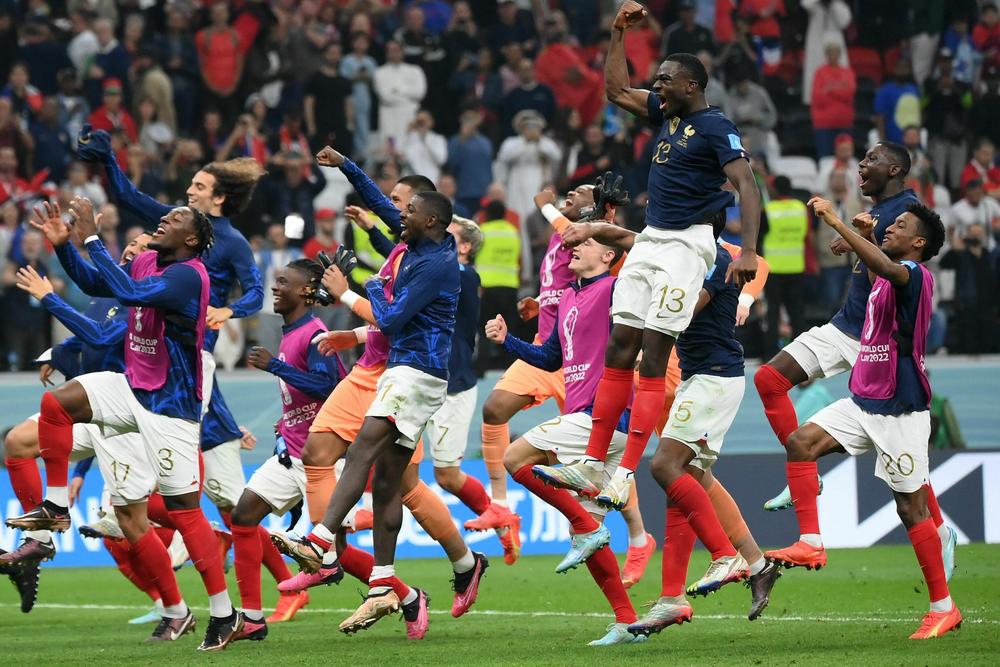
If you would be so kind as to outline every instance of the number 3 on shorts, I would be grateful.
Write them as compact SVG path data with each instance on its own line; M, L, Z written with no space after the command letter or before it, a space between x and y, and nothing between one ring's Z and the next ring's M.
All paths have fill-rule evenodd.
M158 451L158 455L160 459L160 464L163 469L167 471L173 470L175 464L172 458L173 450L166 448L160 448Z

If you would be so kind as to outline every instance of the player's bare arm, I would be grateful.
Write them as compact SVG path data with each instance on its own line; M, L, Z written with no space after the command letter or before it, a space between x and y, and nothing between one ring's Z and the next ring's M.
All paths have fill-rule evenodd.
M733 260L727 271L726 280L741 286L754 279L757 269L757 241L761 211L761 200L759 190L748 160L738 159L731 161L724 166L724 172L739 194L742 231L741 236L741 245L742 251L739 256Z
M885 278L895 285L900 286L907 284L910 276L908 269L901 264L893 261L877 246L864 238L849 227L836 215L831 202L815 196L807 203L814 213L826 224L839 233L840 235L872 273Z
M574 247L591 238L604 245L627 251L632 249L636 237L636 233L611 223L599 222L591 222L587 223L575 223L569 226L563 234L564 247Z
M610 102L642 118L648 118L647 103L649 91L630 87L624 48L624 32L641 21L647 14L646 9L640 4L631 0L627 0L618 11L615 19L605 64L605 93Z

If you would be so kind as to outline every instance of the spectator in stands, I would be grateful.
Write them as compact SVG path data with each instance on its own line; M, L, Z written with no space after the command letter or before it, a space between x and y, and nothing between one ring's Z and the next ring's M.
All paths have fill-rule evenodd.
M765 296L767 307L767 330L765 334L765 358L772 356L780 350L779 337L782 307L791 327L790 339L793 339L805 330L804 305L804 282L806 242L809 231L809 214L805 204L792 196L792 186L788 176L780 175L773 180L773 197L765 206L768 223L768 229L763 241L764 252L770 266L770 272L765 288Z
M524 9L520 9L514 0L500 0L497 4L497 22L488 33L487 43L498 57L505 46L511 44L517 44L523 53L532 54L536 52L538 45L537 34L531 12Z
M451 73L447 54L442 36L426 29L425 25L426 19L424 9L419 3L412 3L404 9L404 24L396 31L394 38L402 47L405 62L419 66L425 75L427 86L427 93L422 102L435 118L439 120L446 131L453 131L457 124L450 118L455 116L455 110L450 104L447 84Z
M93 29L92 23L96 17L90 8L85 6L79 6L69 12L69 32L72 36L67 45L67 54L72 65L78 72L83 72L88 62L97 52L99 48L97 37Z
M514 132L512 122L515 116L522 111L530 109L536 111L545 119L546 123L550 123L554 116L556 108L556 101L553 91L548 85L538 82L535 76L535 70L534 63L528 58L523 58L517 68L517 73L519 84L502 99L500 119L502 136L506 138L512 136Z
M764 87L753 82L753 74L748 70L735 77L735 83L729 90L728 106L725 110L726 116L739 127L746 148L752 152L764 154L767 149L767 134L777 124L777 112L769 94Z
M734 39L730 41L722 41L723 46L718 57L718 62L723 71L723 79L728 82L734 80L739 73L758 70L758 46L759 40L750 31L750 20L745 16L738 13L734 15Z
M351 82L342 75L342 49L339 42L330 42L324 50L320 67L306 82L303 109L306 129L310 142L317 150L327 145L340 147L347 155L362 154L356 153L352 128L355 124L355 116L353 106L353 87Z
M367 34L359 32L351 36L351 52L342 59L340 74L352 84L351 101L353 109L354 131L354 155L360 159L365 157L371 131L371 117L373 112L372 81L378 65L368 51L370 47L370 39Z
M864 22L868 25L858 26L867 33L869 25L879 32L867 38L866 43L876 45L893 44L908 37L911 62L915 82L920 86L931 75L940 38L940 34L944 27L945 2L918 2L907 20L900 20L899 10L902 6L894 6L890 3L876 3L877 6L865 6L856 18L858 22Z
M1000 14L994 2L986 2L980 6L979 21L972 30L971 36L973 44L983 57L983 68L1000 65Z
M137 116L139 112L139 104L144 100L149 100L155 108L155 121L165 124L173 134L177 132L177 121L174 104L174 91L172 82L157 61L157 53L152 47L142 46L136 52L133 59L133 110Z
M568 181L561 190L573 189L584 184L592 184L595 178L609 170L619 173L625 161L627 149L611 137L605 137L601 127L595 124L587 127L584 131L582 140L571 147L567 156L565 172Z
M812 104L811 114L815 137L817 157L822 158L834 154L834 141L837 136L844 133L850 134L853 129L855 113L854 108L854 100L857 86L855 75L852 69L843 63L843 48L834 40L827 44L825 52L826 62L817 68L811 85Z
M159 164L149 159L150 157L141 144L135 143L128 146L127 153L128 158L126 173L137 189L154 197L162 195L165 189L165 185L162 174L159 168ZM137 217L126 221L130 224L148 224L152 222Z
M462 216L472 218L479 209L479 203L493 179L492 160L493 148L490 140L479 131L483 115L476 109L467 109L460 114L460 131L449 139L447 169L456 179L455 212Z
M63 181L66 175L66 170L72 150L68 133L59 123L59 102L55 96L45 98L36 119L31 125L31 134L34 145L34 171L48 170L47 180L51 180L57 183Z
M271 164L271 169L261 182L263 211L274 222L281 222L291 215L300 215L304 222L304 228L298 237L288 240L294 246L301 247L304 240L313 236L315 228L315 199L326 187L326 179L321 169L316 168L307 176L303 168L311 164L312 158L296 152L278 153Z
M631 66L630 79L633 85L640 86L653 79L661 61L661 48L663 29L654 17L652 12L648 12L646 16L636 25L629 28L624 34L624 42L627 61ZM610 33L603 30L593 47L594 55L591 67L603 67L603 62L610 39Z
M533 110L523 110L515 116L513 124L517 134L504 140L498 151L494 168L496 180L505 186L508 198L508 206L524 220L535 208L533 198L545 183L550 182L555 168L562 156L558 146L551 138L543 134L546 124L541 114Z
M175 138L175 134L168 125L158 119L156 105L150 97L144 97L138 100L137 109L137 119L139 131L139 142L151 157L157 158L166 153L168 147L172 146Z
M67 49L65 44L55 39L48 24L42 21L34 21L28 20L22 32L22 43L18 51L18 59L25 64L25 76L30 72L32 82L41 95L54 95L58 87L58 72L72 65L67 55Z
M1000 65L991 64L983 68L982 79L977 90L977 95L970 113L970 128L972 136L989 138L995 145L1000 141L1000 123L995 122L1000 116Z
M461 108L478 108L484 115L484 123L489 129L487 135L499 135L499 114L504 94L501 76L496 70L493 52L488 47L484 47L474 54L464 53L460 56L456 69L448 83L454 101Z
M444 136L433 131L435 123L434 118L428 110L421 110L409 127L402 146L402 155L411 173L422 175L427 177L436 183L440 177L441 171L448 159L448 143Z
M964 197L953 204L950 211L950 225L959 238L965 237L973 226L978 225L988 232L981 240L988 251L992 251L996 245L995 235L1000 232L1000 204L995 198L986 196L983 181L979 179L973 179L966 184Z
M302 166L303 174L307 179L311 174L313 169L310 159L314 152L304 129L302 121L302 114L297 108L287 109L283 116L283 122L269 144L271 154L277 156L295 154L302 156L305 162ZM316 151L321 147L316 146Z
M131 62L129 55L115 37L114 32L114 24L109 18L98 18L94 23L94 30L98 44L98 50L87 63L83 71L83 76L85 83L84 92L91 106L96 107L100 105L103 91L103 82L107 79L118 80L120 88L127 81Z
M808 13L808 22L804 44L804 55L802 88L802 102L809 106L812 99L812 92L817 82L816 73L825 66L833 66L849 70L846 54L846 44L843 32L851 23L851 10L845 0L802 0L802 9ZM838 47L836 60L831 60L830 45ZM850 101L853 103L853 89ZM813 110L815 114L815 104Z
M989 139L981 138L974 145L972 157L963 170L960 179L960 188L964 191L973 180L980 180L987 195L996 198L1000 198L1000 168L995 166L995 146Z
M70 137L71 147L76 148L76 139L90 114L90 108L85 98L81 96L75 71L70 68L59 72L59 92L56 96L59 104L59 123L66 130Z
M902 137L902 128L911 125L921 126L920 92L913 80L910 62L901 57L894 66L892 78L884 82L877 90L874 102L876 128L881 139L900 143Z
M104 189L97 180L91 178L87 164L79 161L73 161L69 166L67 173L68 186L73 195L77 197L86 197L98 208L107 202L108 198Z
M29 369L30 362L51 345L51 333L48 314L39 301L30 297L27 293L14 287L17 270L30 265L42 276L47 276L49 259L45 247L45 240L37 230L29 229L22 234L20 241L20 252L5 265L2 280L4 288L3 307L8 367L12 371ZM56 291L62 291L64 283L53 275L50 279Z
M555 11L545 21L545 46L535 61L537 79L552 88L557 106L565 108L576 108L579 112L584 125L594 122L604 103L603 88L603 76L589 66L585 51L570 38L565 15L562 11Z
M238 119L231 133L222 145L216 150L214 160L228 160L232 157L253 157L262 167L268 163L269 157L267 139L261 131L259 121L251 113L244 113ZM248 99L248 106L255 102L251 99Z
M765 77L776 73L782 57L782 49L780 39L780 26L779 19L786 14L784 0L741 0L738 4L737 12L749 21L750 34L757 38L760 48L761 69Z
M477 350L476 369L481 376L485 370L505 368L509 359L499 346L486 344L483 333L486 322L500 314L509 324L516 326L519 321L517 313L518 289L521 283L519 266L522 256L522 234L506 217L506 209L502 202L494 200L485 204L484 221L479 224L483 235L483 243L476 257L476 268L481 280L481 301L479 335Z
M156 42L159 60L171 82L177 114L178 128L185 133L193 131L196 123L195 116L196 105L181 102L194 99L200 87L201 76L198 50L190 31L191 14L184 5L168 3L165 9L166 19L166 30ZM214 149L208 154L214 154Z
M231 121L238 111L241 100L234 95L243 77L243 71L247 46L243 44L239 32L229 25L229 10L227 2L220 0L212 3L209 11L210 21L209 25L196 33L195 42L199 60L199 69L207 94L207 104L219 108L224 119Z
M110 133L116 130L121 130L130 142L138 142L138 134L134 119L124 106L123 101L123 86L120 80L113 78L106 78L103 84L103 104L92 112L88 120L94 130L104 130Z
M925 81L925 96L923 106L924 126L928 133L928 152L939 181L951 189L957 189L968 151L966 141L968 111L972 104L971 87L956 78L952 69L952 54L946 47L939 52L937 75Z
M337 216L335 210L328 208L323 208L315 211L315 234L306 241L303 247L304 256L311 259L315 259L319 252L325 252L331 256L341 245L335 236Z
M710 30L695 22L695 0L681 0L678 4L677 21L666 27L663 35L662 48L663 54L667 55L675 53L690 53L695 54L701 51L705 51L714 54L716 50L715 41Z
M34 86L30 84L28 66L23 62L17 62L11 67L7 83L0 91L0 97L8 98L11 102L12 111L20 120L22 127L28 127L41 109L43 98L43 94Z
M270 294L276 279L276 272L292 261L301 258L303 254L300 248L290 246L289 240L285 233L285 225L282 218L267 226L264 247L254 253L258 269L261 276L265 294ZM281 336L282 318L274 313L272 299L265 298L261 310L255 317L256 324L254 335L257 344L271 350L277 350ZM296 173L301 174L301 169L295 169Z
M14 115L11 99L4 97L0 97L0 148L5 147L11 148L15 154L19 168L18 173L22 176L27 176L29 167L33 162L31 137L22 127L18 117Z
M377 68L374 74L374 88L379 100L379 127L380 137L383 144L400 145L410 124L415 116L427 91L427 80L421 67L403 62L403 49L397 41L390 41L385 46L386 63Z
M829 225L821 224L817 226L815 245L820 272L823 299L828 315L832 316L842 305L850 278L854 261L850 253L835 255L830 248L830 244L839 236ZM860 199L855 176L842 167L832 171L827 182L827 187L822 196L833 203L838 216L842 220L850 220L863 211L864 207Z
M949 351L967 354L984 354L993 352L998 303L1000 299L994 258L984 248L986 233L983 225L975 224L966 229L963 234L953 228L949 229L949 244L951 248L941 257L940 268L955 270L955 323L948 328L958 332L957 346Z
M981 56L976 47L969 32L969 17L961 12L952 17L950 27L941 35L941 49L947 49L954 57L953 76L956 81L971 86L978 73Z
M482 35L472 13L469 3L465 0L457 0L452 7L452 15L447 30L444 35L444 41L450 67L453 71L457 67L463 56L475 56L481 48L490 49L482 40Z
M696 53L697 57L704 67L708 76L708 82L705 89L705 97L708 104L721 108L726 108L728 104L728 94L723 84L715 75L715 63L714 58L710 52L703 50Z

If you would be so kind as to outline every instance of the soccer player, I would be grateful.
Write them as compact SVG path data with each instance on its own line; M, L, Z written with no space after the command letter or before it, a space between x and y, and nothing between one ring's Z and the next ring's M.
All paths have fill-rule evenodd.
M625 455L606 486L596 496L598 502L620 510L627 502L634 474L662 408L667 360L675 341L691 320L704 277L714 263L716 248L713 229L724 225L726 208L734 202L732 194L721 189L727 178L740 194L743 254L731 263L727 277L740 286L754 277L757 265L756 244L760 213L760 196L737 128L716 108L704 101L708 76L701 62L693 54L670 54L659 68L652 92L630 88L624 52L624 31L642 20L647 10L632 0L626 0L615 18L605 68L607 97L612 103L661 127L649 175L646 226L627 258L617 279L612 310L614 322L593 414L594 422L586 457L561 469L547 481L576 491L588 491L603 475L608 447L627 401L640 348L642 353ZM688 497L678 489L667 489L671 499L694 511ZM709 502L699 486L693 497Z
M911 639L936 638L958 627L963 617L951 598L945 574L940 535L928 509L927 492L931 389L925 366L926 339L932 313L933 277L922 264L937 255L946 238L942 221L934 211L920 204L912 204L885 230L880 247L871 242L874 219L858 221L860 236L838 218L831 202L816 197L809 202L815 214L838 233L863 262L872 283L861 330L860 353L851 373L849 385L852 396L828 405L791 434L786 443L788 477L801 539L786 549L769 552L768 556L789 567L817 568L826 563L817 514L817 458L836 451L845 451L854 457L872 449L876 450L875 476L886 482L892 491L900 517L912 543L928 589L931 607Z
M215 241L202 258L211 282L204 355L207 409L202 422L201 446L204 456L204 491L217 506L227 525L231 510L240 497L246 482L240 460L240 443L243 435L224 400L214 376L215 362L212 354L218 335L218 328L229 318L245 318L259 311L263 302L263 286L252 251L246 239L232 224L230 218L246 208L263 171L253 158L239 158L227 161L210 163L196 172L187 191L188 206L205 214L212 223ZM110 192L117 205L152 223L168 213L171 207L138 190L117 163L107 131L91 131L86 125L80 135L78 153L82 160L104 165ZM155 500L150 509L153 519L169 524L162 507ZM238 283L242 293L241 298L229 303L230 294Z
M520 517L509 509L507 501L507 472L503 463L504 452L510 444L508 421L519 411L532 408L554 397L561 410L564 401L565 389L561 370L548 372L517 359L503 374L484 403L482 413L482 454L490 479L492 500L486 511L464 524L465 529L480 531L495 529L503 545L505 563L511 565L517 561L520 551ZM584 185L568 192L560 207L556 209L554 196L546 190L536 196L536 203L554 229L540 267L539 276L540 291L537 299L525 298L518 303L518 311L523 319L538 318L538 335L535 342L547 340L554 327L556 310L561 296L575 278L568 267L571 251L562 247L561 231L571 222L579 219L584 208L594 206L593 185Z
M151 251L138 255L124 271L108 255L98 236L91 202L79 197L71 203L75 233L84 241L94 265L86 264L68 241L70 230L62 221L58 207L46 204L35 225L45 233L70 277L88 293L116 296L129 310L125 347L125 373L102 372L85 374L43 395L39 423L42 458L46 462L47 490L43 503L20 517L8 518L8 525L24 529L58 528L68 514L67 470L75 423L96 423L104 434L139 433L143 447L116 447L112 436L94 444L100 456L105 444L109 450L101 471L112 486L112 498L123 531L135 547L152 552L142 559L152 578L162 584L174 581L169 560L160 540L147 529L145 500L157 485L201 575L209 596L211 618L200 651L222 651L243 624L229 600L221 558L212 529L199 506L198 432L202 408L202 354L209 287L208 275L198 256L212 243L212 225L201 211L179 206L163 217L149 243ZM172 640L193 629L194 617L181 600L175 584L169 591L161 587L165 608L163 620L154 632L155 638Z
M602 524L606 510L587 498L582 502L565 490L548 487L532 473L532 465L554 461L571 463L583 455L591 426L591 410L609 330L608 316L615 279L609 273L620 252L589 239L572 250L569 268L578 279L560 297L554 328L542 344L530 344L508 334L506 322L500 314L486 324L487 339L524 361L549 372L560 368L565 378L566 401L560 416L533 428L509 447L504 456L505 466L515 480L555 508L571 522L572 547L555 572L565 572L584 562L614 610L615 618L606 635L589 645L600 646L645 640L628 635L627 626L638 618L621 581L617 560L609 547L610 531ZM627 426L627 414L617 430L609 456L615 463L623 455Z
M788 395L791 388L808 380L831 377L852 369L858 357L867 300L872 286L863 262L860 258L855 264L845 303L830 322L801 334L756 371L754 380L768 420L779 441L784 445L798 424L793 404ZM900 144L883 141L870 148L859 165L860 190L875 202L868 214L874 221L874 244L880 245L887 229L899 216L919 201L913 191L904 186L911 164L908 150ZM928 485L928 502L943 545L946 570L949 580L954 569L954 552L958 537L954 529L944 523L933 489ZM787 486L780 494L765 503L765 510L787 509L793 505L790 492ZM834 252L841 253L851 250L845 240L837 239L833 246Z
M313 313L311 307L323 273L323 267L313 260L299 259L277 270L272 290L275 312L283 317L283 334L277 358L264 348L255 347L249 352L250 365L278 376L283 415L278 425L279 451L254 472L232 515L236 574L242 602L243 627L236 639L263 640L268 632L261 605L261 567L263 559L262 538L269 540L269 534L259 523L269 514L282 515L304 499L305 475L300 456L312 420L320 406L346 372L338 356L323 356L311 341L316 334L327 331L325 325ZM286 566L279 583L293 576ZM308 594L304 591L296 594L308 602Z
M323 521L301 542L288 542L290 554L308 571L337 565L334 532L341 527L347 514L363 492L371 465L376 465L373 485L375 562L368 596L360 608L340 625L345 633L368 627L383 616L399 609L401 600L393 589L395 544L402 519L401 480L425 424L442 405L447 393L447 369L460 285L454 237L447 230L452 218L451 202L438 192L424 192L414 195L400 217L403 241L408 247L391 290L391 303L381 280L375 277L365 285L378 327L390 340L388 367L379 380L376 397L351 448ZM463 563L464 574L476 580L475 593L483 570L489 564L481 554L471 554L473 563Z

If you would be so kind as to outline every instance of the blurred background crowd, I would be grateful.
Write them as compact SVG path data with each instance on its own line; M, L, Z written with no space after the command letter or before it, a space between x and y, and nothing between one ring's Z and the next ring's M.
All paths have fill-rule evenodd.
M380 263L363 230L345 219L345 206L358 203L340 173L316 167L311 156L328 143L361 164L385 192L405 173L426 174L455 202L456 212L482 222L487 238L477 260L484 288L511 301L536 293L538 269L551 231L532 203L533 194L548 184L564 192L610 170L624 175L633 202L618 212L618 223L637 230L643 226L647 175L657 130L605 102L602 64L616 3L611 0L250 0L222 1L0 0L0 369L23 370L64 331L55 330L43 307L12 285L16 269L29 263L50 277L62 296L82 309L88 298L64 277L41 236L24 224L34 202L86 194L103 212L102 234L113 255L146 225L110 202L99 170L74 159L75 139L84 123L111 132L119 162L137 188L166 202L184 202L191 175L205 162L250 155L268 170L248 210L234 221L254 245L266 291L275 267L346 243L362 260L351 280L360 283ZM948 223L949 245L933 266L938 280L931 351L980 354L999 351L1000 177L995 146L1000 142L1000 19L995 3L972 0L649 0L649 19L625 36L632 84L647 87L666 53L696 52L711 73L706 97L739 124L766 202L760 247L782 247L765 294L741 332L748 357L769 357L790 337L830 317L840 305L855 260L829 253L830 230L813 220L802 203L815 193L830 198L848 218L872 205L858 193L857 161L880 138L905 143L913 160L907 183ZM254 342L276 346L269 291L259 317L227 323L219 360L227 367L242 364L244 347ZM725 235L739 242L739 209L732 210ZM348 326L343 309L328 309L331 324ZM479 370L505 364L503 359L482 359Z

